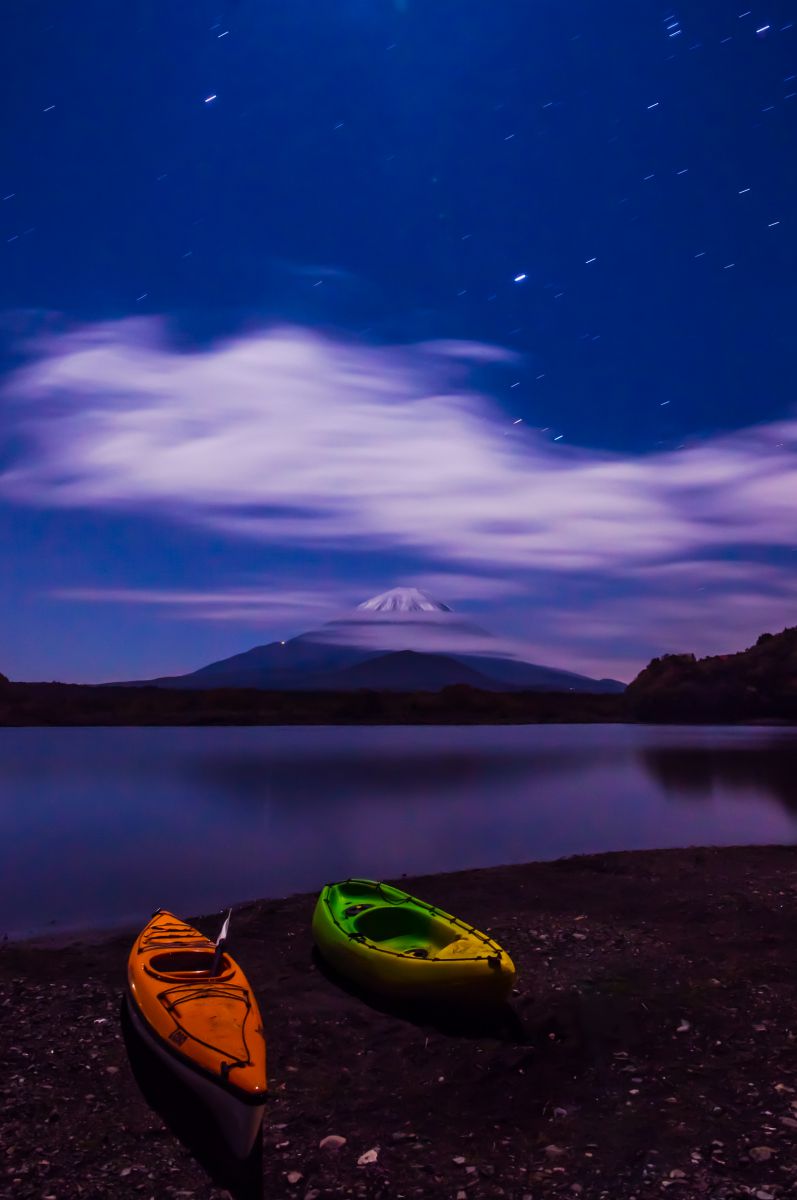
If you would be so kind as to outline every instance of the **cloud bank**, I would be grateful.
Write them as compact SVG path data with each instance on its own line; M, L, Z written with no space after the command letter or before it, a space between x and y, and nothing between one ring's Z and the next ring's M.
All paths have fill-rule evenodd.
M550 578L615 580L642 593L695 586L689 570L733 596L786 595L783 567L776 580L758 574L762 554L792 551L797 543L797 419L766 424L672 451L633 457L574 448L517 424L469 380L474 365L510 362L513 356L494 347L452 341L403 346L368 346L292 328L275 328L198 350L170 343L167 325L155 319L134 319L91 326L38 342L33 360L10 377L4 392L5 423L20 451L0 476L0 496L19 504L148 512L275 545L397 552L418 562L418 577Z

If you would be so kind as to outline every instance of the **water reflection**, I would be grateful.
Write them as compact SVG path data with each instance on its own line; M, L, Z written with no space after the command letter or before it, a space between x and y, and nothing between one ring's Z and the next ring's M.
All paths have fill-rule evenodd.
M522 780L539 781L582 771L611 756L612 751L598 748L550 749L534 747L481 747L450 749L443 746L397 750L388 743L355 750L345 747L308 748L307 754L263 748L244 752L209 751L182 763L190 779L209 798L223 804L233 802L244 807L260 808L265 803L300 805L305 809L337 803L347 804L363 798L393 803L432 791L439 802L452 795L461 796L464 789L484 792Z
M794 741L777 739L761 744L730 746L717 745L648 747L640 750L640 760L652 777L672 799L690 801L709 800L722 792L737 793L765 792L791 813L797 812L797 745Z
M0 933L145 918L159 904L185 914L207 912L249 898L313 889L331 879L360 874L385 878L601 851L691 845L793 842L797 825L797 731L562 725L558 726L438 727L149 728L0 730Z

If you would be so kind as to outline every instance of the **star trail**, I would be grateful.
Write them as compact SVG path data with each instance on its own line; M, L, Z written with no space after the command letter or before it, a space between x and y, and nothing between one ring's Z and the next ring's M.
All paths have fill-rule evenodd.
M787 529L797 498L792 320L797 262L794 211L797 35L787 3L755 7L537 3L532 6L367 3L146 3L111 13L96 0L65 8L45 0L15 11L0 51L9 95L0 164L0 307L4 380L0 453L0 546L10 568L0 598L13 674L93 678L182 668L284 631L284 616L205 621L192 610L166 617L135 601L135 589L224 592L268 586L294 596L311 575L332 609L380 588L450 572L454 602L480 611L492 603L462 578L495 580L494 622L553 647L562 665L627 675L664 649L719 650L796 619L795 549ZM584 557L586 511L573 511L573 487L612 507L593 483L603 475L637 481L622 499L640 548L633 562L610 551L626 517L594 530L605 559ZM456 506L417 474L427 440L445 454L435 396L454 404L445 417ZM268 447L288 444L274 412L286 396L311 432L288 480ZM750 493L748 520L738 512L718 463L736 464ZM316 428L336 415L352 452L349 467ZM428 539L416 517L427 493L448 516ZM63 592L115 588L115 607L62 596ZM201 436L228 462L224 479L210 471ZM685 563L705 563L699 590L677 573ZM258 372L264 414L256 415L248 361ZM480 525L493 523L497 552L487 554ZM537 526L552 530L544 555L535 550ZM197 378L191 410L188 365L205 369ZM283 481L263 498L263 473ZM346 375L363 411L350 412Z

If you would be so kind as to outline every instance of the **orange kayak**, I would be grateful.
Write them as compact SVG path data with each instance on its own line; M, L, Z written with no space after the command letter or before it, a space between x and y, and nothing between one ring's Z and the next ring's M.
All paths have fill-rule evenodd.
M216 949L213 942L172 914L159 910L137 938L128 960L128 1006L134 1026L156 1053L210 1108L233 1154L245 1159L252 1150L262 1122L267 1089L265 1036L257 1001L243 971L225 951L219 955L218 973L211 975Z

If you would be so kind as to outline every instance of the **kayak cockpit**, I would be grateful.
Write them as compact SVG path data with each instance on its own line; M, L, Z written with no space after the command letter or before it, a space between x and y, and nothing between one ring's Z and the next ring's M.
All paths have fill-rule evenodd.
M461 934L447 922L416 906L374 905L353 918L352 925L356 934L364 937L379 948L397 953L405 953L417 958L433 958L449 944L460 939Z
M166 979L195 981L204 980L222 981L229 976L233 969L231 961L227 956L223 955L216 971L213 970L216 957L215 950L195 949L184 949L168 951L152 955L147 965L149 972L161 978Z

